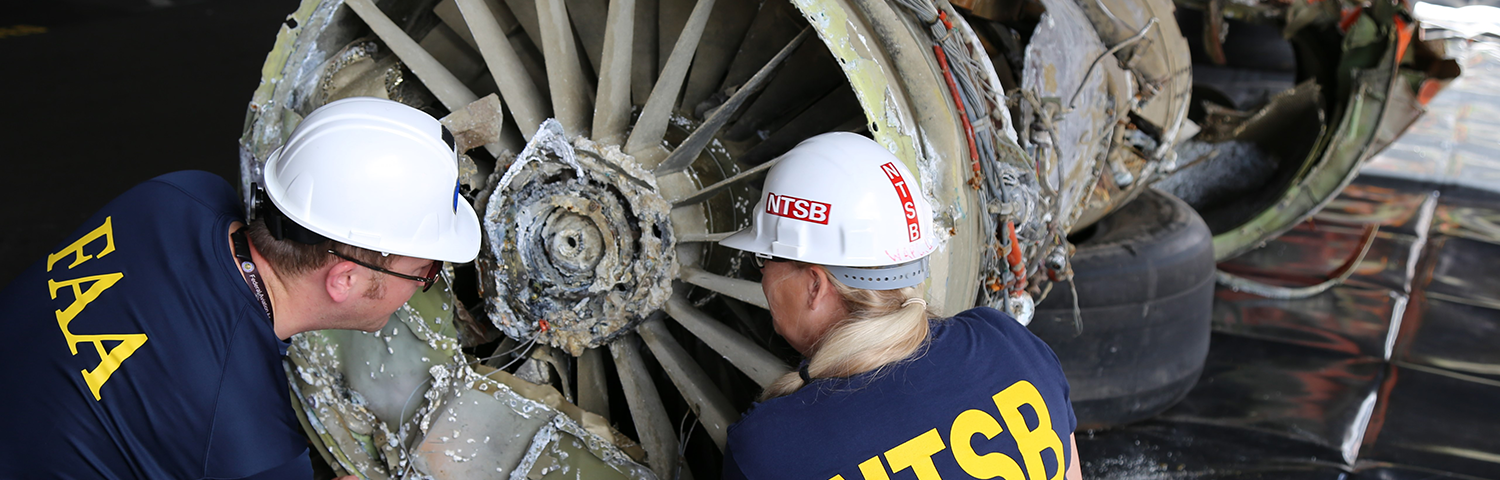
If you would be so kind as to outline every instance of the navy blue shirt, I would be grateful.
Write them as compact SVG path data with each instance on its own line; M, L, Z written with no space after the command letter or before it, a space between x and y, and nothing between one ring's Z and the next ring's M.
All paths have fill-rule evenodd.
M306 442L291 407L281 358L287 345L276 337L270 321L236 267L228 238L230 223L242 220L242 208L233 188L220 177L204 172L187 171L165 175L136 186L108 204L69 237L0 292L0 321L8 342L0 352L0 382L8 391L0 402L7 421L0 424L0 476L29 478L240 478L258 475L311 479Z
M1067 383L1055 354L1023 326L995 309L981 307L966 311L949 319L933 321L929 346L911 359L889 367L882 373L856 375L846 379L818 379L794 393L760 403L730 429L724 463L724 479L892 480L911 479L1005 478L1014 480L1063 478L1072 455L1070 437L1076 426Z

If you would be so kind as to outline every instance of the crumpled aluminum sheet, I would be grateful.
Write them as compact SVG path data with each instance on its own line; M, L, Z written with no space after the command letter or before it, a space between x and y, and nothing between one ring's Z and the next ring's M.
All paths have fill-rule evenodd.
M295 335L286 362L295 409L299 410L313 445L340 475L357 473L367 479L408 478L472 478L473 467L485 466L484 472L521 478L554 471L589 472L586 478L655 478L638 460L643 456L629 439L611 429L605 420L568 403L552 388L527 383L498 371L487 377L475 371L477 361L462 354L454 322L454 300L444 279L432 290L414 295L380 331L370 333L347 330L322 330ZM533 423L504 421L517 418L537 419ZM503 445L519 450L493 451ZM519 435L519 440L501 441Z
M1026 49L1021 89L1035 93L1044 104L1055 103L1057 107L1054 123L1057 130L1047 135L1036 131L1042 122L1030 120L1032 145L1049 142L1056 151L1056 161L1040 160L1044 169L1039 180L1056 192L1061 225L1071 227L1073 219L1082 211L1087 196L1104 170L1102 161L1110 146L1116 121L1124 116L1134 89L1129 76L1112 58L1101 61L1091 71L1090 67L1106 50L1084 13L1074 2L1066 0L1043 0L1046 9ZM1032 106L1023 102L1022 117L1030 117L1038 114ZM1082 88L1070 109L1068 104L1081 84Z
M570 143L558 122L550 119L544 122L519 156L501 175L486 205L483 220L485 245L480 256L484 294L492 322L510 338L549 343L577 357L586 348L597 347L625 332L665 304L678 269L669 204L656 191L653 177L614 147L598 153L589 142Z

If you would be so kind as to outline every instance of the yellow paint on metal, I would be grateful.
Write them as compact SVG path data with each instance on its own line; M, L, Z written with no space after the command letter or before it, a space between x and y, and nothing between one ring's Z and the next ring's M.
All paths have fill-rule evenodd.
M301 27L305 26L308 20L319 5L321 0L303 0L296 11L290 15L289 19L294 21L298 28L293 28L284 23L279 30L272 50L268 53L261 69L261 81L254 93L251 102L251 109L264 108L270 101L277 85L281 81L288 58L294 49L296 40L301 31ZM246 129L251 128L248 123Z
M839 63L866 115L873 138L903 161L911 172L918 172L919 150L916 145L915 124L908 112L903 111L894 96L900 90L890 84L891 75L882 68L880 59L871 57L880 50L873 37L860 34L849 18L849 12L840 2L829 0L792 0L817 32L820 38Z

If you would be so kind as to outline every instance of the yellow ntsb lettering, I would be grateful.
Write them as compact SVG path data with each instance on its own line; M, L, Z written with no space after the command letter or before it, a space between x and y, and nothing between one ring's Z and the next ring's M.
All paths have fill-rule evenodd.
M1040 393L1031 382L1023 380L1014 384L997 394L993 398L1006 425L1015 439L1027 470L1033 480L1041 478L1060 479L1065 474L1064 451L1060 438L1053 429L1050 414ZM1045 468L1041 455L1041 451L1052 449L1056 458L1057 472L1051 476L1045 476ZM1028 427L1020 410L1021 405L1030 405L1036 413L1038 424L1035 429Z
M887 451L885 455L892 472L898 472L910 467L919 480L940 480L941 478L931 457L935 454L945 449L939 430L935 428Z
M859 464L858 467L864 480L890 480L885 467L881 460L879 454ZM829 480L845 480L842 475L836 475Z
M79 265L92 258L104 256L114 251L115 247L112 232L112 217L107 217L102 225L79 239L72 244L60 251L49 255L46 270L50 272L58 261L69 255L74 255L74 261L66 268L70 269ZM104 247L94 255L84 254L83 248L101 237L105 239L106 243Z
M1005 480L1058 480L1067 473L1061 437L1054 430L1050 413L1038 389L1030 381L1021 380L992 396L1001 420L984 411L976 409L965 410L953 420L948 440L956 463L970 476L980 479L1001 478ZM918 480L942 480L932 457L946 449L940 431L935 427L883 453L892 473L910 468ZM987 441L1007 431L1014 438L1024 463L1024 467L1013 458L1001 452L992 452L981 455L974 450L973 435L982 435ZM889 473L878 455L858 464L863 480L889 480ZM1048 477L1041 452L1051 449L1056 457L1056 472ZM1020 409L1023 405L1031 407L1037 418L1037 427L1030 427ZM846 480L842 475L836 475L829 480Z
M91 343L100 358L98 365L91 370L80 371L96 401L101 400L100 389L121 364L149 339L145 334L76 335L71 332L70 324L87 306L124 277L122 271L61 281L48 279L48 288L51 299L57 300L59 291L66 287L70 287L73 298L67 307L55 311L56 319L72 355L77 355L79 343ZM47 272L59 261L69 255L74 255L74 261L66 268L70 269L92 258L102 257L115 250L112 232L111 218L107 217L104 224L61 251L48 256ZM93 255L85 254L82 248L101 237L106 240L105 247ZM106 349L103 342L118 342L113 348Z
M980 434L988 440L1002 433L1003 429L994 417L980 410L971 409L963 412L953 422L950 439L956 461L961 468L972 477L979 479L988 479L998 477L1008 480L1026 480L1025 474L1015 460L999 451L981 455L975 452L972 445L973 435Z
M859 464L859 469L865 480L889 480L886 469L878 455Z

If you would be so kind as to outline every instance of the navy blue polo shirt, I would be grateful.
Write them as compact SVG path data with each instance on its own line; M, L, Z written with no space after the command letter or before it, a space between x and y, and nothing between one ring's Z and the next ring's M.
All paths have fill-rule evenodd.
M956 478L1062 479L1072 455L1070 437L1076 425L1066 380L1055 354L1023 326L997 310L981 307L932 323L930 345L916 357L880 371L842 379L818 379L792 394L760 403L729 429L724 465L724 479L884 480Z
M242 478L256 475L311 479L306 442L291 407L281 358L286 348L236 267L228 238L231 222L243 220L238 195L224 179L206 172L187 171L163 175L137 186L116 198L0 292L0 318L8 343L0 352L0 382L8 389L0 404L8 419L0 425L0 476L26 478Z

